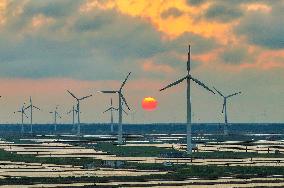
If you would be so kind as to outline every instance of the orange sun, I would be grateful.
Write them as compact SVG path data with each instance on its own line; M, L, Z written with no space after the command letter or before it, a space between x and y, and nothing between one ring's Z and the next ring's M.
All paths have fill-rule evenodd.
M156 109L158 103L157 100L152 97L145 97L142 102L142 106L144 110L146 110L151 111Z

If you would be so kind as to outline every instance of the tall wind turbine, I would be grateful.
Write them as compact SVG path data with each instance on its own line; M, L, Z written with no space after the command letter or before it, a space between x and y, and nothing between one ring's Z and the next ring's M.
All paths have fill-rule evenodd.
M62 118L58 112L58 106L56 106L55 110L50 112L49 113L53 115L54 121L54 130L56 133L57 129L57 117Z
M123 111L122 106L123 104L121 103L125 103L125 104L129 110L130 110L130 109L127 103L125 98L122 93L122 90L124 86L125 85L127 80L131 73L132 72L129 72L122 84L119 90L104 91L100 91L100 92L105 93L112 93L110 94L116 93L118 94L119 108L118 107L119 114L118 135L118 144L122 144L123 143L122 136L122 115Z
M187 75L184 77L172 83L161 89L159 90L162 91L173 86L178 84L185 80L187 81L187 153L191 154L192 152L192 139L191 137L192 133L191 128L192 124L191 111L191 97L190 86L190 82L191 80L195 82L197 84L201 86L207 90L215 94L215 92L205 85L205 84L198 80L193 77L192 76L190 72L190 44L189 47L188 57L187 66Z
M223 97L223 103L222 112L224 115L225 125L224 130L224 134L227 135L228 133L228 124L227 109L227 99L228 99L236 95L242 94L240 93L242 92L237 92L233 94L228 95L226 96L224 95L218 90L214 87L214 88L221 97Z
M16 112L21 113L21 132L23 135L24 131L24 115L25 115L27 119L28 117L25 112L25 102L20 109L18 111L14 112L15 115Z
M67 91L77 102L77 106L76 108L78 125L77 130L77 135L80 135L80 101L81 101L92 96L92 95L85 96L80 98L78 98L72 93L68 90Z
M30 133L34 132L33 131L33 110L34 108L38 110L39 110L41 109L33 105L31 96L30 98L30 105L25 108L24 110L28 109L29 107L30 109Z

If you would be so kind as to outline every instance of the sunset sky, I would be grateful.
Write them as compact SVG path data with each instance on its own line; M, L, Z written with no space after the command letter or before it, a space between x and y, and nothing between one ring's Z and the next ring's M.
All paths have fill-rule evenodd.
M109 106L111 96L117 106L117 96L98 93L98 90L118 89L128 72L133 72L123 90L133 114L125 118L125 122L145 123L156 122L185 122L186 116L185 83L162 92L159 89L185 75L188 47L191 43L192 51L192 74L211 87L215 87L227 94L242 91L241 95L231 98L228 102L228 114L229 122L284 122L284 1L246 0L109 0L0 0L0 96L0 123L14 123L20 120L20 115L12 113L32 96L35 105L43 109L42 112L35 112L34 123L47 123L52 121L49 113L59 104L59 109L64 116L61 122L70 122L72 118L65 115L75 101L65 90L72 90L78 97L91 94L95 96L81 102L82 122L109 122L109 115L101 113ZM222 107L222 97L213 95L197 85L192 84L193 122L223 122ZM148 96L154 97L160 103L155 111L144 111L141 107L141 101Z

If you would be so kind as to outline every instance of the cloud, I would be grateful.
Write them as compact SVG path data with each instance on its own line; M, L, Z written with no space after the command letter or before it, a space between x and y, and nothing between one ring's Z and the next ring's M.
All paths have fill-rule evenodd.
M205 2L207 1L205 0L187 0L187 3L190 5L196 6L200 5Z
M166 64L156 64L152 61L148 60L150 61L143 62L142 67L143 70L147 72L154 72L159 74L162 73L162 74L164 73L168 74L176 72L175 71L175 69L170 66Z
M225 50L221 55L222 60L226 63L233 64L239 64L244 63L244 61L247 55L247 49L243 47L238 47L234 46L230 48Z
M165 19L169 17L178 17L182 15L182 13L179 9L175 8L171 8L167 10L163 12L162 12L161 16L164 20Z
M246 13L246 15L235 28L236 34L240 35L245 36L249 43L271 49L284 49L284 26L283 28L284 21L282 17L284 5L284 3L276 3L272 7L271 13L264 11L251 10Z
M241 17L242 16L242 12L239 6L233 6L230 4L220 4L216 3L216 4L211 5L206 12L204 16L205 16L206 19L215 21L224 22L229 22L236 19Z
M113 10L102 10L98 9L91 11L84 12L76 11L79 7L73 8L74 12L62 13L56 13L52 17L48 4L38 1L33 4L14 4L9 8L20 6L22 9L21 16L13 17L11 12L9 19L11 22L1 31L1 40L6 42L0 44L0 54L1 66L0 77L44 78L71 78L91 80L116 78L120 78L121 72L127 72L131 69L140 69L138 62L145 61L149 59L153 60L153 65L166 67L175 66L176 71L181 69L186 61L187 48L189 43L194 47L192 49L194 54L200 54L205 53L213 49L216 45L216 41L193 33L187 32L180 36L172 39L167 37L146 20L136 17L132 17L125 15ZM68 6L63 2L57 5L60 7ZM53 11L60 12L62 8L58 8ZM159 75L151 74L151 77L159 77ZM183 59L175 57L186 57ZM136 74L143 76L140 72ZM22 23L18 27L17 23ZM38 5L39 10L35 9ZM32 10L27 13L25 11Z
M22 17L23 16L30 17L34 16L32 15L42 14L48 17L60 18L65 17L71 14L75 11L77 11L78 6L84 1L80 0L76 1L62 0L58 1L48 0L40 0L38 1L31 1L26 4L25 4Z

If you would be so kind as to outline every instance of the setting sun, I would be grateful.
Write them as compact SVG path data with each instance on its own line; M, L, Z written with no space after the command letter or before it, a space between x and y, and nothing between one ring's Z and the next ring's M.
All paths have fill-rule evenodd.
M157 106L158 103L157 100L152 97L145 97L142 102L142 105L143 109L150 111L155 110Z

